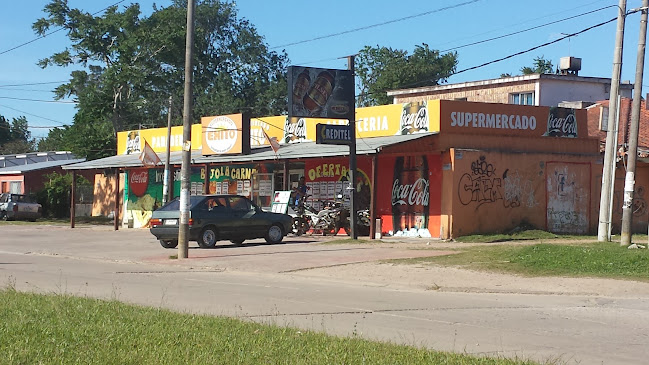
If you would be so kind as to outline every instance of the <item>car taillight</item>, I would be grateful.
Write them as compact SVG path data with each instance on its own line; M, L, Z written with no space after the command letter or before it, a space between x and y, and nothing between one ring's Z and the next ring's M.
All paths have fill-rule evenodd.
M13 211L16 212L18 212L18 205L14 205L13 207Z
M189 218L188 223L189 226L192 226L193 224L193 219L191 218Z
M152 219L150 220L150 224L153 228L154 227L162 225L162 219Z

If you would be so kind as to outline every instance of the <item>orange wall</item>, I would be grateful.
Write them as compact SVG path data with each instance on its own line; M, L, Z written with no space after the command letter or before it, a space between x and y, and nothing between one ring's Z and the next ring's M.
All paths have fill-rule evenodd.
M506 232L525 224L540 229L564 233L590 233L596 228L597 216L593 215L593 202L599 202L599 188L593 189L592 182L601 166L596 164L599 156L561 156L550 154L509 153L452 149L449 156L453 163L444 170L444 182L442 204L442 215L455 217L442 230L449 233L445 238L482 233Z

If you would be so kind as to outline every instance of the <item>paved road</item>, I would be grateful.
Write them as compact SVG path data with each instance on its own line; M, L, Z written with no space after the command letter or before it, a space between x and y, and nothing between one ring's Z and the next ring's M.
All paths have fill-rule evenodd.
M649 293L625 297L444 292L425 290L415 287L396 287L377 284L370 279L363 281L309 276L306 268L351 264L388 258L421 256L435 254L429 250L412 250L396 245L323 245L319 239L301 237L289 238L285 244L267 245L257 240L239 247L225 245L213 250L202 250L192 245L188 260L170 260L177 250L164 250L145 229L112 231L109 227L77 228L25 225L0 225L0 285L13 285L20 290L61 293L106 298L188 312L233 316L254 321L291 326L347 336L351 335L437 349L481 355L530 358L543 361L557 359L569 364L644 364L649 356L647 331L649 327Z

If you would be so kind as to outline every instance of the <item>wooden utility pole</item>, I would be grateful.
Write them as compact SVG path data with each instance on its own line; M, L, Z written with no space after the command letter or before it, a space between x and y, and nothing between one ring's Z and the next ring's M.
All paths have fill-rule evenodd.
M622 222L621 231L621 245L626 246L631 245L633 209L634 189L638 142L640 112L642 89L647 30L647 8L649 5L649 0L643 0L637 55L636 70L634 87L630 130L629 139L629 147L627 153L627 170L625 179Z
M193 67L192 63L193 51L194 15L194 0L188 0L187 5L187 25L185 61L184 103L183 116L183 137L182 154L181 177L180 206L180 217L178 243L178 259L183 259L188 257L189 219L191 172L191 132L192 110L192 83Z

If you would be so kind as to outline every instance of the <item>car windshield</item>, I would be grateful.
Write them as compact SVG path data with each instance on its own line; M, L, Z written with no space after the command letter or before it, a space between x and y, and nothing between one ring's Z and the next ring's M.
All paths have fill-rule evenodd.
M175 198L175 199L158 209L160 211L169 211L180 210L180 203L179 198ZM202 196L190 196L190 209L196 205L198 203L204 199L204 197Z

